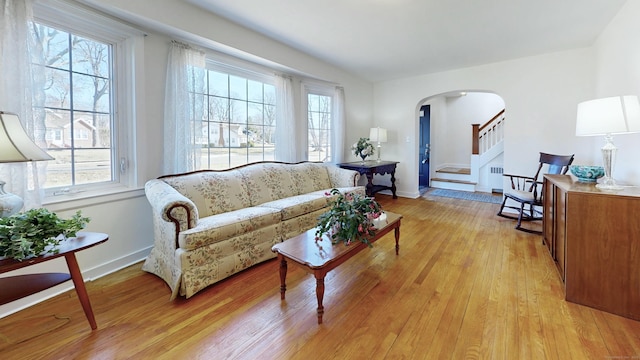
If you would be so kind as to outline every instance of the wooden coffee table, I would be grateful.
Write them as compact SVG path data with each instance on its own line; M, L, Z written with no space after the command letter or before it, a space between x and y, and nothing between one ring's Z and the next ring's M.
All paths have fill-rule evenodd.
M281 300L285 300L287 265L287 261L292 261L314 275L316 279L316 293L318 305L317 312L318 324L322 324L324 309L323 305L324 289L324 279L327 273L369 246L361 242L354 242L347 246L343 242L333 245L326 234L319 241L315 241L316 228L312 228L304 233L273 246L272 251L277 253L279 261L279 271L281 282ZM370 242L373 243L391 231L395 230L396 256L399 252L399 240L402 215L386 212L387 218L387 225L377 230Z

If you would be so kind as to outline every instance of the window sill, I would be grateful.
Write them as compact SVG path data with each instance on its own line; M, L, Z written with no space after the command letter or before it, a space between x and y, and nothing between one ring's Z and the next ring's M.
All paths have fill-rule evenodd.
M145 196L144 188L130 188L122 186L115 186L99 189L101 190L90 190L48 197L43 202L43 206L52 211L62 211L80 209L89 206L135 198Z

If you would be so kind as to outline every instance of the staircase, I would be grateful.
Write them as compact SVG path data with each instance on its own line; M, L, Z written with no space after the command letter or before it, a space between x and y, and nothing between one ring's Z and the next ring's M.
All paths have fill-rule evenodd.
M472 153L470 157L470 165L466 167L445 165L436 170L436 177L431 179L431 187L438 188L474 192L502 192L502 181L503 165L500 157L504 150L504 128L505 118L504 109L483 125L472 124Z

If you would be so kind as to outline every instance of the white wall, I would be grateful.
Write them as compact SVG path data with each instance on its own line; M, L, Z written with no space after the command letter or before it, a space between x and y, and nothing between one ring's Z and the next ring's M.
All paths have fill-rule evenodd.
M555 153L576 153L579 160L583 155L576 143L574 134L576 106L579 100L590 97L594 92L593 77L594 65L592 48L567 51L518 59L485 65L378 83L374 88L374 113L380 126L395 130L402 141L386 143L386 154L389 159L401 159L396 175L399 196L418 197L418 184L417 155L418 111L425 98L451 91L463 89L494 92L504 100L507 120L505 128L505 172L529 174L536 165L539 151Z
M148 253L153 242L150 208L141 187L149 179L162 175L162 152L164 87L169 42L172 38L196 42L200 45L246 57L280 69L339 84L345 88L347 121L350 131L347 135L345 149L363 133L367 133L371 125L373 89L372 85L343 71L260 35L205 12L181 1L169 0L101 0L94 3L104 11L127 20L141 28L148 34L144 40L144 60L144 74L138 74L144 85L136 104L142 116L137 121L137 165L140 170L139 186L126 194L114 197L99 197L86 200L47 206L66 218L79 209L92 219L86 230L109 234L110 240L105 243L77 254L78 261L86 281L96 278L143 259ZM8 304L0 306L0 318L58 293L73 288L70 281L54 288ZM44 271L67 272L64 260L58 259L14 272L0 275L4 276ZM167 301L170 294L167 288ZM93 4L93 0L84 2Z
M640 0L628 0L616 16L598 39L595 45L596 57L596 92L594 98L622 95L633 95L640 96L640 43L639 39L640 31ZM640 185L640 163L637 158L640 151L640 133L614 136L614 142L619 149L617 162L615 166L613 175L616 180L621 183ZM601 164L601 154L599 150L604 140L600 137L588 138L589 142L585 144L590 150L590 158L594 163Z

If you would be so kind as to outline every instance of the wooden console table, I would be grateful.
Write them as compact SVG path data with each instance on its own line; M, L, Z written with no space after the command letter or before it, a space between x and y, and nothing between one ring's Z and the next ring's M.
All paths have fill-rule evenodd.
M280 264L279 271L281 282L281 300L285 300L287 265L287 261L289 260L299 265L309 272L313 273L316 279L316 295L318 304L317 313L318 324L322 324L324 309L323 305L324 289L324 279L327 273L364 249L369 248L367 244L361 242L353 243L347 246L343 242L333 245L326 234L316 243L315 238L316 228L312 228L304 233L273 246L272 251L277 253ZM399 252L400 227L402 215L386 212L387 218L387 225L377 230L375 235L369 240L371 244L394 229L397 256Z
M0 305L31 295L72 279L80 302L92 329L98 329L91 306L85 284L74 253L102 243L108 240L108 234L89 232L78 232L77 237L64 240L58 245L58 254L49 254L20 261L9 259L0 260L0 273L4 273L47 261L64 256L70 273L47 273L19 275L0 278Z
M548 248L564 283L566 300L636 320L640 320L640 273L637 268L640 261L640 224L637 219L640 212L640 188L629 188L619 191L605 191L597 189L594 184L582 183L574 180L568 175L544 175L544 186L543 242Z
M395 181L395 177L396 165L400 162L386 161L379 161L374 160L362 162L362 161L337 164L339 167L357 171L361 174L365 174L367 178L366 192L367 196L374 196L375 193L384 190L391 190L394 199L397 199ZM375 185L373 183L373 178L374 174L378 174L383 175L389 173L391 176L391 186Z

